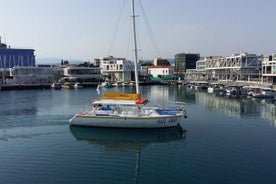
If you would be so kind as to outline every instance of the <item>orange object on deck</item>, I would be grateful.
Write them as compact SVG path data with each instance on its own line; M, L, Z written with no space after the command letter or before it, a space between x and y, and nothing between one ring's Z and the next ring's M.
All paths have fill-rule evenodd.
M140 98L142 99L138 99L136 102L136 104L145 104L149 101L148 100L147 98L144 99Z
M139 100L141 98L140 94L124 93L104 93L102 97L100 98L103 99L118 100Z

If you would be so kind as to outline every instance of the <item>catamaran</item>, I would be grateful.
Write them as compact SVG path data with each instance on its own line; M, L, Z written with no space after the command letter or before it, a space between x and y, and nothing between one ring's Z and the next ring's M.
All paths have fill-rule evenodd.
M169 107L150 107L146 105L149 101L147 98L142 98L140 94L139 85L137 64L138 62L138 53L136 39L135 16L134 4L134 0L131 0L131 10L134 50L134 59L135 77L135 81L136 93L104 93L100 99L95 100L91 101L92 105L91 109L86 111L81 112L74 115L72 119L69 121L71 125L102 127L132 128L158 128L173 127L179 125L182 120L187 117L186 113L185 102L176 102L173 106Z

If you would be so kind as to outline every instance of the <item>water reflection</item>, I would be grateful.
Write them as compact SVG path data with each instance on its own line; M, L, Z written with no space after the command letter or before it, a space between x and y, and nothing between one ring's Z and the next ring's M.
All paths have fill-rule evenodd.
M70 130L71 134L75 137L77 141L86 141L91 144L102 146L107 150L123 152L130 152L135 154L136 156L134 170L134 183L138 183L140 171L141 158L141 154L142 148L149 144L154 143L160 143L180 140L186 137L186 131L180 126L170 128L158 129L131 129L115 128L117 129L111 128L101 128L87 127L75 126L71 125Z
M3 91L0 96L0 100L1 104L0 109L0 116L9 116L32 115L37 113L37 108L36 104L38 100L38 96L36 92L31 91L32 93L24 91Z
M77 141L86 141L93 144L101 145L108 149L115 149L117 148L121 150L134 150L139 149L144 146L151 143L157 143L173 141L179 140L185 138L186 132L181 126L159 129L139 129L109 128L100 128L90 127L72 126L71 124L70 129L71 134L75 137Z
M219 110L231 116L239 118L249 117L254 116L262 118L269 121L273 126L276 126L276 111L275 102L271 99L259 99L247 97L234 97L223 95L214 94L206 93L197 93L197 99L202 102L207 109L210 109Z

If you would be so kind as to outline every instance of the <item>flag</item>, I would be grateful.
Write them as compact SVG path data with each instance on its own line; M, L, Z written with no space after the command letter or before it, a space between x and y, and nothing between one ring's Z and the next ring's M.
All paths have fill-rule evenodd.
M98 85L96 89L96 90L99 96L100 92L100 86Z

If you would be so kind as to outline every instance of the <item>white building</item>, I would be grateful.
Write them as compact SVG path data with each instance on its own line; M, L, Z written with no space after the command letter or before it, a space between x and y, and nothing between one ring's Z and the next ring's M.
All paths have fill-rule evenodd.
M196 70L199 71L205 71L205 67L206 69L205 64L205 60L200 60L196 62Z
M124 58L118 58L110 57L108 58L100 58L100 63L101 73L107 78L111 81L130 81L134 80L134 63L131 61L127 60Z
M209 56L211 57L206 57L205 61L205 65L206 73L207 74L209 79L218 80L258 80L260 74L261 62L256 54L250 54L243 52L240 53L225 57L217 57Z
M95 63L96 64L100 66L101 72L105 79L110 81L113 82L117 81L120 82L127 82L134 81L135 79L135 69L134 62L129 60L127 60L124 58L117 58L110 56L110 57L94 59ZM148 78L148 67L146 66L141 65L140 61L137 65L138 75L140 79L140 80L144 80Z
M269 83L274 84L276 83L276 54L271 55L273 56L269 55L271 56L265 56L263 57L262 66L262 73L263 79L264 81Z
M147 66L148 72L148 74L154 76L152 77L157 77L161 78L166 77L173 77L174 75L174 67L170 66Z

